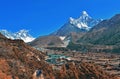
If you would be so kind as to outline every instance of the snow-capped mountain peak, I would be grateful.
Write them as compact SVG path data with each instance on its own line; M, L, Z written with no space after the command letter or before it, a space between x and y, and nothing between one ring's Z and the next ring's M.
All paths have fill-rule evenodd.
M70 17L69 19L71 23L74 21L74 18Z
M88 14L86 11L82 11L81 16L79 18L75 19L71 17L70 18L69 20L70 24L74 25L75 26L80 29L83 29L88 30L92 27L100 22L100 20L96 20L94 19L90 16Z
M89 16L87 12L86 11L82 11L82 15L87 16Z
M8 38L13 39L14 39L14 38L12 33L7 31L8 30L2 29L4 30L0 30L0 32Z
M93 18L90 16L89 15L86 11L82 11L81 16L78 18L76 18L80 21L83 21L81 20L85 21Z
M34 40L35 38L30 35L28 30L21 30L17 32L13 33L10 32L6 30L0 30L0 32L8 38L11 39L21 39L25 42L30 42Z
M21 30L13 34L17 37L15 38L18 38L30 36L31 37L28 32L30 31L27 30Z

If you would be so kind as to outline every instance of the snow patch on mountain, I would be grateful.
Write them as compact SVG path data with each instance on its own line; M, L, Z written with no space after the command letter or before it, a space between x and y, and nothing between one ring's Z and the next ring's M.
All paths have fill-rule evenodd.
M89 16L86 11L82 11L82 14L86 16Z
M63 36L58 37L62 40L63 40L67 37Z
M21 39L25 42L30 42L34 40L35 38L30 35L28 30L21 30L17 32L13 33L6 30L0 30L1 33L5 36L10 39Z

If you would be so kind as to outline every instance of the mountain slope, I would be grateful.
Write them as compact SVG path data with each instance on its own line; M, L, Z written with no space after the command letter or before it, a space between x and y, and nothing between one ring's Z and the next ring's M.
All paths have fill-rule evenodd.
M47 35L49 36L43 36L39 37L33 41L31 42L30 43L31 46L39 48L40 47L60 47L64 45L63 41L57 36L51 36Z
M61 36L66 36L70 34L72 32L80 33L81 32L86 32L86 30L84 29L80 29L74 25L70 24L71 23L67 23L65 24L56 32L55 32L52 34L50 35Z
M71 17L70 17L69 21L62 26L62 27L55 32L50 35L62 36L66 36L70 34L72 32L80 33L81 32L86 32L90 29L95 25L99 23L100 22L102 21L100 20L96 20L89 16L86 11L83 11L80 17L76 19L75 19Z
M105 20L100 23L94 27L86 34L78 41L80 42L84 42L93 44L108 45L120 45L120 14L118 14L116 15L110 19L109 20Z
M6 30L0 30L0 32L8 38L11 39L21 39L25 42L30 42L34 40L36 38L33 38L28 32L30 31L26 30L21 30L15 33L12 33Z

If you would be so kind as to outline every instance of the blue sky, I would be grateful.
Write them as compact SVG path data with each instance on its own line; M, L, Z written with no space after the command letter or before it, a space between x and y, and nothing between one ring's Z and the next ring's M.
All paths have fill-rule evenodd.
M87 11L90 16L97 19L100 18L106 19L109 18L118 13L120 13L120 0L0 0L0 29L6 29L13 32L19 31L21 29L25 29L30 30L30 34L36 37L48 34L60 28L71 16L75 18L79 17L82 10L83 12L83 10Z

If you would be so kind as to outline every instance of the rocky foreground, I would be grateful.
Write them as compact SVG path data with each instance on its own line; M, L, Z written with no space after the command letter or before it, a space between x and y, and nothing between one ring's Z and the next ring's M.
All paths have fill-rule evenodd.
M21 40L12 40L8 39L2 35L0 33L0 79L119 79L115 76L111 75L107 73L98 66L94 65L93 63L75 62L69 62L65 64L61 65L62 66L58 69L53 68L53 65L47 63L44 58L45 58L45 54L39 51L38 51L26 44Z

